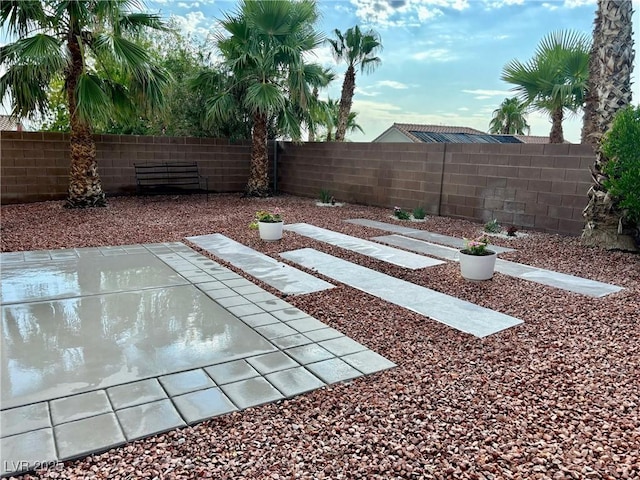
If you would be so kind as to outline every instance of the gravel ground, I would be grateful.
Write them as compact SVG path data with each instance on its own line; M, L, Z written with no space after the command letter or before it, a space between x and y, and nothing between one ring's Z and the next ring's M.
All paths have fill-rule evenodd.
M69 212L58 202L2 206L1 251L28 250L175 241L187 236L219 232L271 256L296 248L310 247L519 318L526 323L481 340L345 286L319 293L287 298L289 302L397 363L398 368L273 404L223 416L201 424L160 435L20 478L103 479L168 478L272 479L284 478L333 479L447 478L482 479L640 478L640 256L583 248L576 238L530 232L528 236L512 240L495 238L493 243L518 248L502 258L624 286L623 291L598 300L498 274L490 282L464 282L453 262L412 272L286 232L280 243L264 243L247 226L257 209L280 207L287 223L305 222L363 238L384 234L379 230L348 224L342 220L357 217L393 222L388 209L349 205L338 208L316 207L315 200L284 196L267 199L243 199L236 195L220 195L207 202L199 197L112 198L108 208ZM412 227L460 237L478 234L482 225L441 217L428 217L424 223L410 223Z

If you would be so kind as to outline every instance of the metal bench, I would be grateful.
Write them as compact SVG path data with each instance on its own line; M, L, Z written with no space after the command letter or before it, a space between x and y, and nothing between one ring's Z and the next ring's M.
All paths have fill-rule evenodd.
M207 201L209 197L208 178L200 175L197 163L193 162L179 162L160 162L134 163L136 179L137 193L143 195L166 194L207 193Z

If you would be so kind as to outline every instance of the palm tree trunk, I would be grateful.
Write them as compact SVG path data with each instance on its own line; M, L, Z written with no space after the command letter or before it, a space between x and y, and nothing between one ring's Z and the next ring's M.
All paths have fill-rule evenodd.
M312 120L309 125L308 140L310 142L314 142L315 140L315 127L316 129L315 119L312 118L313 122ZM317 108L318 94L319 96L318 87L314 86L312 93L313 102L314 108ZM313 111L308 114L313 115Z
M65 208L80 208L106 206L106 198L102 189L100 177L97 171L96 148L90 126L81 121L77 112L76 89L79 78L83 70L83 61L78 40L71 28L68 40L68 45L71 61L66 77L66 86L71 128L70 141L70 178Z
M251 196L265 197L270 195L268 176L267 128L267 118L265 114L259 112L254 114L254 121L252 137L252 143L250 172L245 194Z
M596 13L596 17L594 21L593 41L589 57L589 75L587 81L587 90L585 98L583 125L581 135L581 143L593 145L597 145L599 140L597 120L596 112L598 104L597 86L602 82L599 76L600 71L597 59L599 45L601 42L601 26L602 22L601 13L601 8L599 7Z
M339 113L339 118L334 141L343 142L345 137L349 114L351 110L355 87L355 68L350 64L346 72L342 88Z
M588 193L589 202L583 213L585 220L585 227L582 234L582 244L631 251L639 251L633 237L638 226L628 224L614 201L608 194L605 186L606 178L604 174L606 163L610 160L602 153L600 143L601 137L611 126L616 113L631 103L631 74L634 56L632 32L632 2L625 0L599 0L596 21L600 22L600 33L594 40L591 59L596 63L593 68L597 87L597 103L593 122L595 135L597 139L595 161L591 170L593 183ZM590 76L592 71L590 63Z
M562 124L563 118L563 111L562 107L555 109L552 113L552 128L550 134L550 143L564 143L563 130Z

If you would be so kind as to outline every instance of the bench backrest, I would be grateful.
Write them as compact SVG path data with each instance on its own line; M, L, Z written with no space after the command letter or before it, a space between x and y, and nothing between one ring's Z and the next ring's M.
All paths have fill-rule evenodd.
M139 186L166 185L197 185L200 181L200 176L197 163L193 162L163 162L161 163L134 163L136 177L136 181Z

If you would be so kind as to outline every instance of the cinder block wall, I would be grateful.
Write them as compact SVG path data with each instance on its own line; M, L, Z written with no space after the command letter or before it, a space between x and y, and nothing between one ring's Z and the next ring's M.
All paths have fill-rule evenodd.
M576 235L583 229L582 210L586 205L590 180L589 167L594 161L593 149L587 145L479 144L346 143L340 144L315 143L298 145L287 143L278 158L279 184L281 191L302 196L317 197L321 188L329 189L339 200L388 207L399 206L406 209L423 206L428 213L465 218L483 222L496 218L502 223L545 231Z
M321 189L326 188L338 199L346 202L383 206L424 206L428 213L437 215L443 164L444 144L382 143L318 143L301 144L285 143L278 156L279 188L281 192L310 197L317 197Z
M587 203L587 193L591 183L589 167L594 161L593 148L587 145L567 144L483 144L447 144L441 214L472 219L485 222L493 218L504 224L510 224L551 232L579 234L584 226L582 211Z
M182 137L163 137L116 135L96 135L97 159L104 190L110 195L134 193L135 189L134 163L172 160L198 162L202 175L209 177L209 189L219 192L235 192L244 190L249 171L250 155L250 143L244 142L231 144L228 140ZM39 132L16 132L2 131L0 135L0 191L2 204L60 199L65 198L68 186L69 160L69 134Z
M429 214L466 218L484 222L496 217L501 223L565 234L579 234L583 227L582 210L586 205L590 179L589 168L594 159L592 148L585 145L532 145L369 143L318 143L300 144L282 143L278 156L278 188L280 192L309 197L318 197L320 190L326 187L339 200L355 203L410 209L422 205ZM232 144L225 140L189 138L99 135L97 141L99 169L105 191L110 195L135 192L134 162L170 160L197 160L203 175L209 176L210 188L218 192L238 192L244 190L249 172L250 144L246 142ZM69 161L68 135L36 132L6 132L0 132L0 200L1 204L61 199L67 195Z

